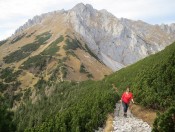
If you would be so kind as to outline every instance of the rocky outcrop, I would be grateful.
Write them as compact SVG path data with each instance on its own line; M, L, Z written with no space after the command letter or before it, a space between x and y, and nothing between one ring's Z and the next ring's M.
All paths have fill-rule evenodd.
M114 16L105 10L98 11L90 5L79 4L69 11L69 18L73 29L78 33L82 35L89 47L105 64L115 71L125 66L127 66L151 54L153 54L165 48L169 44L175 40L173 36L164 31L158 26L151 25L141 21L134 21L126 19L119 19Z
M175 23L173 23L169 25L165 24L161 24L160 27L162 30L169 34L175 34Z
M14 35L22 33L23 31L35 25L39 24L46 18L55 14L59 13L63 13L66 11L63 10L59 10L61 11L57 11L41 14L43 15L38 15L33 17L33 18L28 20L25 24L21 26L15 31Z
M91 5L87 4L80 3L71 9L67 11L63 10L61 14L63 16L63 22L68 26L64 28L72 29L77 34L82 37L85 42L93 53L97 55L100 60L114 71L118 70L124 67L134 63L143 58L151 54L153 54L163 49L168 45L175 41L175 24L167 25L154 25L148 24L142 21L134 21L127 19L121 18L120 20L106 10L98 10L94 9ZM23 31L31 26L41 23L44 19L51 15L55 14L59 15L60 11L55 11L55 12L44 14L40 16L37 16L30 20L15 32L18 33Z
M42 15L33 17L33 19L29 19L24 25L18 28L15 32L15 34L18 34L25 30L25 29L29 28L34 25L41 23L41 22L47 15L48 14L44 14Z

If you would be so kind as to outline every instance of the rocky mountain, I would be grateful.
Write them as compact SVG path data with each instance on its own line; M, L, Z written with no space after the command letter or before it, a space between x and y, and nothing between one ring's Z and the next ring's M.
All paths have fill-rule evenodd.
M1 78L0 82L4 89L16 87L14 89L18 87L22 89L37 86L47 81L53 83L56 81L70 80L77 81L83 81L89 79L99 80L105 76L110 74L114 71L118 70L135 62L151 54L153 54L163 49L175 40L175 28L174 24L168 25L153 25L140 21L135 21L123 18L117 18L106 10L97 10L88 4L85 5L81 3L67 11L63 10L46 13L29 20L23 26L19 27L13 35L7 39L0 42L0 63L1 69L0 74Z
M0 41L0 100L2 94L4 105L8 104L9 109L15 112L13 120L17 127L17 131L37 131L45 129L52 131L70 131L70 127L72 131L93 131L104 122L107 114L112 112L115 105L116 98L116 94L112 88L110 83L114 82L121 92L129 83L135 95L137 95L135 98L137 102L148 107L162 110L174 103L174 98L173 89L174 85L173 80L174 75L173 71L174 65L174 45L169 46L168 50L149 57L110 76L102 80L101 79L115 71L134 63L139 60L147 56L155 53L163 49L168 45L175 41L175 28L174 24L168 25L153 25L140 21L135 21L123 18L117 18L106 10L96 10L90 5L80 3L68 11L63 10L46 13L29 20L23 26L19 27L13 35L5 40ZM100 80L102 81L90 81L92 80Z
M87 4L80 3L71 9L67 11L62 10L49 13L36 17L35 17L17 30L16 33L20 33L25 30L36 24L41 24L41 20L45 18L45 16L63 16L62 22L66 25L67 29L70 29L78 35L82 37L84 42L87 44L90 49L103 63L109 67L114 71L115 71L131 64L151 54L153 54L165 48L168 44L172 43L175 39L175 28L174 24L168 25L153 25L146 23L142 21L136 21L130 20L123 18L119 19L110 13L105 10L98 10L94 9L91 5Z
M173 23L169 25L165 24L161 24L160 27L162 30L169 34L175 34L175 23Z

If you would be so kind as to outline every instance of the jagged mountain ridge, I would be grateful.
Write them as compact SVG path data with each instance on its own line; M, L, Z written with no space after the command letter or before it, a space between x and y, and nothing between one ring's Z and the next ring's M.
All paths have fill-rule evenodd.
M33 25L38 24L47 16L51 16L54 14L60 14L64 16L62 21L66 24L67 28L71 29L82 37L87 44L91 51L97 55L100 60L114 71L131 64L151 54L153 54L165 48L168 44L172 43L175 39L175 31L174 24L169 25L154 25L148 24L142 21L134 21L122 18L121 20L117 18L110 13L105 10L95 10L92 6L88 4L85 5L81 3L71 9L67 11L62 10L49 13L36 17L32 20L30 20L23 26L19 28L16 32L16 34L20 33L28 28Z
M175 23L173 23L169 25L165 24L161 24L160 27L160 28L169 34L175 34Z

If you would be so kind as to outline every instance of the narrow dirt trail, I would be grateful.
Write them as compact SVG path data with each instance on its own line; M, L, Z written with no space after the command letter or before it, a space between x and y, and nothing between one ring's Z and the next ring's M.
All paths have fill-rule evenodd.
M116 107L114 114L113 129L114 127L113 132L151 132L151 127L147 124L149 123L144 122L144 121L133 116L129 109L128 110L127 117L124 117L123 114L123 108L121 104L122 103L118 103L117 102Z

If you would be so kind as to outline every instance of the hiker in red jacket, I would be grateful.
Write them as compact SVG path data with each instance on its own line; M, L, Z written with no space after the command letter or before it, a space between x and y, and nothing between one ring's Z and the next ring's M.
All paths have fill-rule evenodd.
M121 99L123 107L124 112L124 116L127 117L127 112L130 101L132 101L132 103L134 103L133 96L131 92L130 91L129 87L127 87L126 91L123 93Z

